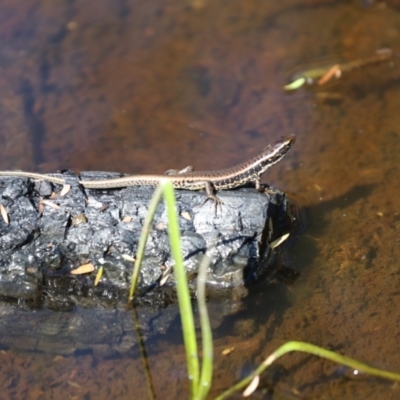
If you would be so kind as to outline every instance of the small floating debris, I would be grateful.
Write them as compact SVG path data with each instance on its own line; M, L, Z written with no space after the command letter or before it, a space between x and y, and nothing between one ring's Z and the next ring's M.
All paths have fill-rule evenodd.
M135 262L135 258L127 254L122 254L122 258L127 261L131 262Z
M342 73L342 71L339 64L336 64L333 66L319 79L318 84L320 86L325 84L330 81L334 77L338 79L341 77Z
M57 210L61 210L61 207L58 205L48 200L42 199L41 202L42 205L45 205Z
M84 264L79 267L69 272L74 275L79 275L93 272L95 269L94 265L90 263L86 263L88 264Z
M192 221L192 217L191 216L187 211L182 211L180 215L185 219L189 221Z
M169 266L163 273L163 274L160 281L160 286L163 286L166 282L170 276L171 274L172 266Z
M230 354L231 353L235 350L235 347L230 347L225 349L220 353L225 356Z
M62 189L60 193L60 197L62 197L66 195L70 190L71 189L71 185L67 184L65 184Z
M164 223L162 222L158 223L155 227L155 229L159 230L160 231L166 230L165 229L166 227Z
M105 267L101 266L98 271L96 275L95 281L94 282L94 286L97 286L99 283L101 279L103 274L104 268Z
M373 64L385 61L393 57L394 54L392 50L388 48L383 48L378 50L377 50L375 55L369 57L361 58L345 63L338 63L325 65L321 67L312 69L304 70L296 74L292 77L291 82L283 87L285 91L291 91L296 90L305 85L313 86L314 85L322 86L335 79L341 78L343 73L346 73L359 68Z
M287 239L290 235L290 233L288 233L284 235L270 243L269 246L271 249L275 249L277 247L285 241L287 240Z
M9 225L9 219L8 214L4 206L0 202L0 211L3 219L6 224Z

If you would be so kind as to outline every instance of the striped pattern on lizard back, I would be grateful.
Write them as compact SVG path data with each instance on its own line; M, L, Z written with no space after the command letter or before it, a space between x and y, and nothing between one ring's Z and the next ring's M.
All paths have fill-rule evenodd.
M291 148L296 139L294 135L289 136L283 137L266 147L262 153L251 159L236 166L220 170L212 171L194 171L179 173L168 175L134 175L116 178L101 180L80 180L79 183L84 187L90 189L109 189L126 187L131 186L156 186L162 181L170 181L175 188L194 190L206 189L209 195L210 187L216 190L222 190L234 188L253 182L259 187L260 176L269 168L281 160ZM41 180L45 180L62 185L66 183L64 179L48 175L36 173L20 171L0 171L0 176L17 177L23 177Z

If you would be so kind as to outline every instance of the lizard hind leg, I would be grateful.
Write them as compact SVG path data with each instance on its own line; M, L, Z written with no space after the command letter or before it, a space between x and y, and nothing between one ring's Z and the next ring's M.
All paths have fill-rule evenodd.
M215 207L215 216L217 213L217 209L219 205L222 211L222 205L223 203L221 199L215 195L215 189L211 183L209 182L205 182L205 188L207 196L203 203L203 206L209 199L214 201Z

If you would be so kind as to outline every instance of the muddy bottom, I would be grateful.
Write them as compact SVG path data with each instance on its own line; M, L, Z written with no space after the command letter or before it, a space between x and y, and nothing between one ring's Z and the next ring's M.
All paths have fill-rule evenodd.
M283 263L300 275L292 280L286 276L254 286L248 299L231 304L239 310L214 331L215 357L213 397L248 373L275 349L288 340L302 340L329 348L379 368L400 372L399 341L400 299L400 182L399 178L400 130L400 63L399 59L400 13L398 2L291 0L267 3L261 0L223 2L202 0L140 2L91 0L83 2L0 1L0 168L50 172L65 167L76 170L107 170L131 173L161 173L169 169L193 165L197 170L225 168L250 158L279 136L296 133L297 142L289 155L265 174L263 180L286 192L300 211L302 225L286 246ZM126 354L103 355L95 352L65 356L43 352L18 351L9 346L0 353L2 399L188 398L189 387L179 324L175 323L157 339L146 342L146 357L136 347ZM274 374L266 378L254 398L289 399L397 399L400 395L398 385L354 372L312 356L291 354L278 361ZM392 48L393 58L359 68L327 83L290 92L283 91L293 72L313 65L345 63L372 56L381 48ZM232 348L228 355L221 355L225 348ZM272 382L273 392L266 392Z

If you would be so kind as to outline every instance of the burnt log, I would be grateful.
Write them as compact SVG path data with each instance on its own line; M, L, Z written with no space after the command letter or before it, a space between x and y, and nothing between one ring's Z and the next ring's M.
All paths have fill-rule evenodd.
M66 304L75 303L84 298L99 299L126 298L133 264L125 259L124 255L135 256L141 230L154 189L150 187L131 187L109 190L86 190L79 184L78 179L90 180L116 178L122 175L102 172L83 172L78 176L68 171L51 175L65 179L71 189L61 196L63 186L44 181L13 177L0 177L0 202L3 208L0 220L0 296L19 299L34 300L43 297L43 292L54 299L61 294L59 302ZM184 190L176 190L178 213L182 239L182 249L190 283L195 281L199 263L206 251L212 258L208 279L209 285L217 289L244 287L249 280L257 280L266 273L274 257L274 252L267 244L281 234L279 227L288 214L286 197L283 193L271 188L265 193L260 193L254 188L242 188L234 190L217 192L223 203L216 211L213 201L204 202L206 193ZM146 254L141 270L139 289L144 292L157 287L164 274L173 264L171 257L167 230L168 224L165 206L162 201L158 207L146 249ZM81 275L70 274L78 267L89 263L95 267L93 272ZM98 286L94 286L94 280L100 266L105 270ZM166 287L174 287L173 273L165 283Z

